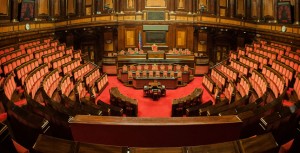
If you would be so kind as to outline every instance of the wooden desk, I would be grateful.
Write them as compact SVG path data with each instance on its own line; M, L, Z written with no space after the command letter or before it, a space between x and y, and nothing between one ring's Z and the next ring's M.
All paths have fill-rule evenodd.
M118 79L123 83L128 83L128 72L119 72L119 74ZM182 72L182 80L183 84L187 84L191 81L190 78L190 73L186 72ZM160 77L156 77L148 78L152 80L156 78L160 80L166 77L163 77L163 72L160 72ZM174 75L176 79L177 77L177 73L175 70ZM135 70L133 73L133 77L135 78L136 74ZM147 77L140 77L137 79L141 79L141 78L145 79ZM170 76L170 72L169 71L167 75ZM148 77L148 73L147 71L147 75Z
M94 153L98 152L103 153L126 153L127 147L115 146L109 146L98 144L93 144L78 142L73 141L69 140L66 140L45 135L39 135L38 139L37 139L35 144L33 147L34 151L38 153L55 153L53 152L62 153Z
M148 86L144 86L144 91L143 89L144 97L152 97L153 100L157 100L158 99L162 96L165 96L166 94L165 86L163 85L160 84L162 83L156 81L152 82L149 82Z
M120 92L117 87L113 87L109 90L110 96L110 103L115 106L120 107L124 110L124 113L128 116L137 116L138 110L138 103L136 99L128 98L130 97L125 96L121 93Z
M165 52L163 51L148 51L147 54L147 59L165 59Z
M137 89L143 89L144 86L149 84L149 83L154 81L155 80L156 80L162 84L168 89L176 89L177 87L177 78L172 78L174 77L170 78L157 77L153 77L141 78L143 77L138 78L134 77L133 80L133 87Z
M277 143L271 133L267 133L259 136L242 139L234 141L230 141L219 143L203 145L191 146L169 147L137 147L119 146L111 145L95 144L66 140L45 135L39 135L33 148L36 153L51 153L55 152L70 153L123 153L129 153L126 151L130 151L130 153L163 153L198 153L209 152L214 153L218 152L227 153L251 153L255 152L264 153L271 153L278 152L278 147ZM6 152L13 152L11 150Z
M238 139L240 134L242 123L236 116L223 116L179 118L162 118L122 117L100 116L88 116L78 115L70 121L70 125L73 137L75 141L111 145L135 147L172 147L191 146L218 143L228 141L233 141Z

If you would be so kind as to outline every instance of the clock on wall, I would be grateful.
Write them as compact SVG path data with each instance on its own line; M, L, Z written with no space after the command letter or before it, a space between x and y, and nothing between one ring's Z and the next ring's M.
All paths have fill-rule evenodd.
M30 24L28 23L25 24L25 29L28 30L30 30Z
M282 33L283 32L286 32L287 28L287 27L283 25L281 28Z

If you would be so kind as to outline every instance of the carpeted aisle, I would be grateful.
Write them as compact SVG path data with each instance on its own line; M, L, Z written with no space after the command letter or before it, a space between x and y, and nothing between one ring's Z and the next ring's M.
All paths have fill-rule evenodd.
M108 79L109 84L98 98L107 103L111 103L109 101L110 98L109 93L109 89L112 87L118 87L121 93L126 96L137 99L138 101L138 116L141 117L170 117L171 115L171 109L172 101L173 99L183 97L189 94L197 87L204 89L204 92L202 98L202 102L206 102L213 99L210 95L203 87L201 83L202 83L202 77L195 77L195 79L185 87L180 87L174 90L169 90L167 89L166 97L161 97L158 101L154 101L150 98L147 98L143 97L143 90L137 90L131 87L127 87L122 84L117 78L116 76L109 76Z

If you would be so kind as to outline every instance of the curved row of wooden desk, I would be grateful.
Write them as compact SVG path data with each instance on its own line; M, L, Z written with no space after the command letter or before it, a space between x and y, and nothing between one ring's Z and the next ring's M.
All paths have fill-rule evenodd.
M117 87L113 87L109 90L110 96L110 103L115 106L122 108L126 116L137 116L138 110L138 101L135 99L133 99L124 95L121 93L120 92Z
M70 125L73 137L75 141L111 145L135 147L174 147L189 146L202 145L232 141L239 139L241 129L242 125L242 121L236 116L221 116L199 117L188 117L184 118L180 117L166 118L152 118L130 117L90 116L78 115L70 121Z
M234 153L254 153L252 152L261 153L269 153L278 151L278 147L271 133L268 133L260 136L243 139L214 144L194 146L172 147L148 148L135 147L121 146L114 146L98 144L85 143L81 142L71 141L65 140L44 135L40 135L33 149L38 153L52 153L53 151L52 145L56 147L56 152L81 153L93 153L97 152L114 153L148 153L152 152L159 153L200 153L214 152L223 153L227 152Z

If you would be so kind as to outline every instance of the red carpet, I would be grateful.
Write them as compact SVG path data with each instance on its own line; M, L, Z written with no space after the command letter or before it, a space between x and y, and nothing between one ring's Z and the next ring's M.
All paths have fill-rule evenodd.
M212 97L210 95L202 85L202 77L195 77L193 81L186 86L184 87L180 87L174 90L167 90L166 97L161 97L158 101L154 101L150 98L147 98L143 97L143 90L137 90L131 87L127 87L122 84L117 78L116 76L109 76L108 79L109 84L99 97L96 99L100 99L103 101L107 103L111 103L109 101L110 98L109 93L109 89L112 87L118 87L121 93L124 95L138 100L138 116L141 117L170 117L171 115L171 109L172 101L173 99L183 97L191 93L196 87L204 89L204 92L202 98L202 102L206 102L210 100L214 101Z

